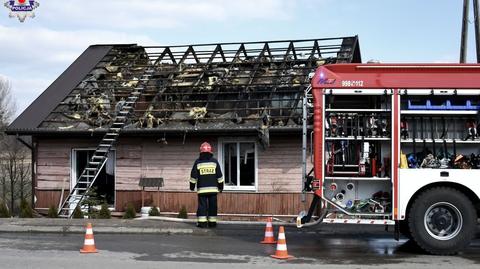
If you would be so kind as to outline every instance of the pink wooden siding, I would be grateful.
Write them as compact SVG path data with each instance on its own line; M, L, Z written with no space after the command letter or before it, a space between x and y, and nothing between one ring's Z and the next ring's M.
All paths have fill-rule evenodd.
M139 190L138 183L140 177L163 177L165 181L164 191L188 191L188 182L191 166L198 154L198 148L201 142L205 140L212 142L215 152L217 152L218 143L216 138L191 138L187 137L184 145L182 136L175 139L167 139L167 144L157 141L158 137L132 138L128 137L120 139L119 144L116 148L116 191ZM258 192L301 192L301 139L271 137L271 147L263 151L258 145ZM96 140L63 139L48 139L40 138L38 142L37 175L36 188L40 190L60 190L64 181L64 188L69 189L70 173L71 152L73 148L81 148L94 147Z

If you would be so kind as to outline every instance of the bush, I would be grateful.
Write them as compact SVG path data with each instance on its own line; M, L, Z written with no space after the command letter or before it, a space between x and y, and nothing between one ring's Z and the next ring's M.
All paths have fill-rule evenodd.
M132 219L136 217L136 211L133 204L131 203L130 202L127 206L126 210L123 216L123 219Z
M72 218L77 219L83 219L84 217L84 215L80 207L77 205L73 213Z
M10 218L11 216L9 211L5 203L4 202L0 202L0 218Z
M33 218L33 210L32 208L25 198L21 200L20 207L20 213L19 217L22 218Z
M58 218L58 210L56 206L52 205L49 208L47 215L48 218Z
M187 211L185 206L183 205L181 208L180 212L178 213L177 218L187 219L188 217Z
M99 212L97 217L100 219L110 219L111 217L111 213L109 209L107 204L105 203L103 203Z
M154 205L153 204L149 212L149 216L160 216L160 212L158 208Z

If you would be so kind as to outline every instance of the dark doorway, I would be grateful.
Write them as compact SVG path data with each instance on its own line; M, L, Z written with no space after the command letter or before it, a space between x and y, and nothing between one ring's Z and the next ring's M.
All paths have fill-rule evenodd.
M115 201L115 152L110 152L106 163L103 167L95 181L92 187L96 188L96 193L98 197L109 205L113 206ZM72 183L74 184L80 175L93 154L94 150L77 149L73 151L73 163Z

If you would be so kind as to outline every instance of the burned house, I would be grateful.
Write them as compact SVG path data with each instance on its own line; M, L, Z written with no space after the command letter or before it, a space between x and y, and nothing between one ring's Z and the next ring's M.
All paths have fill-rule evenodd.
M160 209L164 212L177 212L184 205L190 213L195 211L196 195L188 190L188 180L192 163L197 158L199 145L204 141L210 142L222 167L226 183L225 190L219 197L219 213L246 214L260 213L285 215L295 214L304 206L301 201L302 181L302 99L310 82L310 74L320 65L338 63L361 62L358 38L352 37L322 39L148 47L135 45L95 45L90 47L8 127L7 133L21 137L30 136L33 155L33 190L36 198L35 207L40 210L56 205L70 193L105 140L111 141L111 146L105 151L104 162L98 170L94 184L97 193L118 211L123 211L127 203L141 204L140 179L163 178L164 182L160 196ZM153 201L153 192L146 192L147 205ZM104 138L109 134L114 135L109 139Z

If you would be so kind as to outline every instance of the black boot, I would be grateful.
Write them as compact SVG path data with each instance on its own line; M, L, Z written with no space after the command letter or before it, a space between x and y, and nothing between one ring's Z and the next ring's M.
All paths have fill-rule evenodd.
M208 222L208 227L211 228L216 228L217 224L216 222Z

